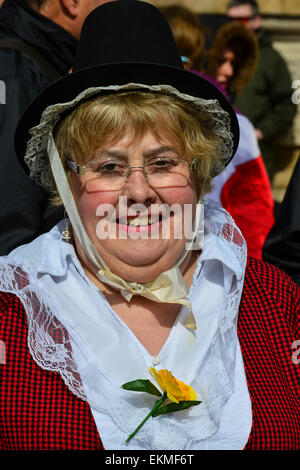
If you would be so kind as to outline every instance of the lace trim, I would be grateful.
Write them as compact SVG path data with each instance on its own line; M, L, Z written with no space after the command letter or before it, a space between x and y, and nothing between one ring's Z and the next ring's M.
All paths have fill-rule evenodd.
M60 373L65 383L72 393L78 397L86 401L87 399L76 364L73 358L71 344L68 332L65 327L58 319L53 312L57 312L58 308L43 287L37 280L23 260L14 257L14 265L11 264L11 260L5 257L1 257L0 272L0 291L7 292L14 294L19 298L23 305L27 315L28 327L28 334L27 341L29 350L36 363L42 368L49 371Z
M211 118L211 123L213 131L220 141L220 154L225 165L230 160L233 147L233 140L230 128L230 116L222 109L217 100L206 100L194 97L181 93L170 85L160 85L150 86L142 84L130 83L122 86L95 87L86 89L70 102L56 104L50 106L43 111L40 124L30 129L31 138L27 144L27 149L24 161L28 165L30 172L30 177L47 190L51 192L53 189L51 185L51 170L47 152L48 138L57 123L59 122L61 113L76 106L83 100L105 91L109 91L116 92L122 90L146 89L154 92L158 92L172 95L188 103L197 110L206 111Z

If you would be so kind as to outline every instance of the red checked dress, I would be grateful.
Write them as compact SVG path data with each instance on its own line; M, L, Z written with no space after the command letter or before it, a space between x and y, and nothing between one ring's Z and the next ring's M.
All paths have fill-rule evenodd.
M300 346L298 346L300 338L300 290L288 277L272 266L250 258L248 262L242 299L239 312L238 333L245 366L247 381L252 404L253 420L251 432L245 450L293 450L300 449ZM5 364L0 364L0 450L99 450L103 448L95 423L88 404L71 393L58 373L49 372L39 367L32 358L27 347L27 330L26 315L22 304L15 295L2 293L0 297L0 345L5 344Z

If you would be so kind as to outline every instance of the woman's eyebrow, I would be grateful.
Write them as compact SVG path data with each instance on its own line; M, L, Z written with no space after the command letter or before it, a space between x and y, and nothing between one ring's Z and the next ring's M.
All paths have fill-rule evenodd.
M155 149L147 150L144 153L144 157L148 158L157 156L161 154L168 153L172 153L178 156L178 152L172 147L168 146L161 146Z
M105 149L96 153L95 158L106 156L115 158L128 159L128 153L124 151L114 150L107 150Z
M178 152L173 147L167 146L161 146L153 149L147 150L146 150L143 155L146 158L158 156L165 153L172 153L178 156ZM108 157L124 159L128 159L129 157L128 153L127 151L117 150L113 150L105 149L96 153L95 158L103 157L104 156Z

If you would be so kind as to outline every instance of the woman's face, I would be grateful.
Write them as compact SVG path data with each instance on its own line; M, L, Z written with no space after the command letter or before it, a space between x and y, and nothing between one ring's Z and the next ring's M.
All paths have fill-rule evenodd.
M235 56L234 52L228 49L226 49L223 53L220 59L216 74L216 81L225 89L227 88L230 81L233 77L235 72Z
M82 175L72 174L72 190L82 222L92 242L105 262L114 273L129 281L147 282L153 280L161 273L173 267L183 250L186 240L186 235L195 211L197 200L196 182L194 174L187 172L188 178L185 185L171 186L158 189L149 185L141 168L132 168L129 177L121 189L110 189L102 190L95 184L90 184L90 177L86 174ZM148 130L140 140L133 140L131 135L126 135L107 147L97 148L91 160L96 160L110 158L126 161L131 167L138 167L143 166L145 161L155 157L166 159L179 158L184 158L168 140L159 140ZM168 211L171 206L175 207L175 212ZM151 213L152 219L147 218Z

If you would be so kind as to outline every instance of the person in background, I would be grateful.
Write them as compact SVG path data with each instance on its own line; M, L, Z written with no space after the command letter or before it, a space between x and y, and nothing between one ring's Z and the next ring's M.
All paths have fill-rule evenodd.
M198 16L190 9L184 6L175 4L159 8L167 19L172 31L176 44L181 56L185 69L190 69L201 70L203 65L205 41L209 30L200 24Z
M236 154L223 173L213 179L213 190L205 196L221 204L231 215L241 230L247 242L248 254L262 260L262 247L268 233L274 222L273 207L273 199L269 180L257 141L253 127L249 120L236 110L240 129L240 141ZM191 69L193 73L199 74L210 80L229 99L228 95L233 96L243 88L254 72L257 63L258 51L257 41L253 32L238 24L229 23L221 26L214 37L215 32L201 29L201 34L205 33L208 37L211 44L209 51L202 49L201 56L197 56L197 64L201 64L201 70ZM186 35L190 44L197 44L198 33L193 26L198 20L197 14L186 8L174 6L165 7L161 9L170 24L180 55L186 54L187 50L181 46L187 42ZM185 21L185 27L181 28L183 21L183 17ZM184 13L187 9L188 13Z
M0 10L0 79L5 89L5 103L0 103L0 255L6 254L19 245L29 242L41 233L48 230L63 217L62 211L49 206L45 192L28 178L20 166L15 155L13 137L16 125L21 115L36 95L52 81L67 73L73 64L82 24L89 12L105 1L101 0L5 0Z
M235 97L240 94L252 77L257 67L259 54L258 47L258 42L254 33L250 30L246 29L242 24L228 22L214 31L210 32L213 37L209 48L206 53L205 72L208 76L213 77L226 92L231 102L235 102Z
M235 96L234 105L253 123L270 179L274 176L275 167L274 146L277 138L287 132L292 125L297 109L291 100L292 90L292 80L286 62L273 46L270 38L262 28L262 18L259 11L258 3L254 0L231 0L227 6L227 15L230 20L239 22L256 33L259 43L259 61L255 74L242 91Z

